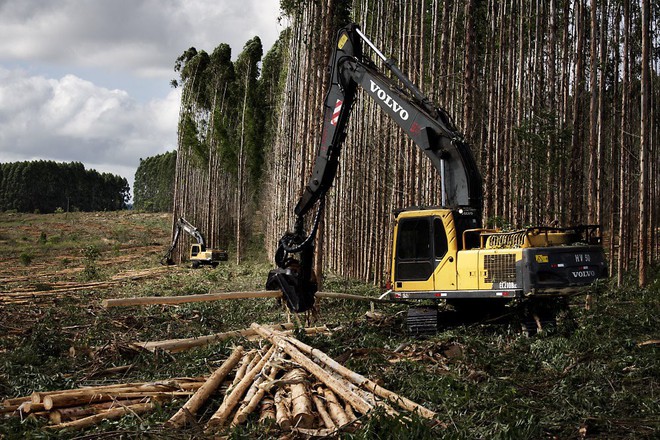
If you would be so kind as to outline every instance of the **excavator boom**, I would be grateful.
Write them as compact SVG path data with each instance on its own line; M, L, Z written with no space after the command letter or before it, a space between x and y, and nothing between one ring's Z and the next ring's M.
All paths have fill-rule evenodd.
M315 236L324 205L324 197L334 181L338 167L342 143L346 136L346 129L352 107L359 87L363 89L405 132L432 162L442 178L442 192L441 199L444 206L472 211L473 217L480 217L482 205L482 180L475 160L469 147L445 111L434 106L430 101L397 67L392 59L386 59L373 43L364 36L356 24L350 24L338 32L330 63L330 75L328 91L324 103L324 112L321 142L310 180L295 208L296 220L293 232L287 232L280 240L275 259L278 268L271 271L265 287L271 290L281 290L291 311L302 312L312 307L317 286L312 269ZM375 64L362 53L362 42L370 46L383 61L388 70L395 76L394 80L379 72ZM309 234L305 232L305 218L316 205L317 209Z

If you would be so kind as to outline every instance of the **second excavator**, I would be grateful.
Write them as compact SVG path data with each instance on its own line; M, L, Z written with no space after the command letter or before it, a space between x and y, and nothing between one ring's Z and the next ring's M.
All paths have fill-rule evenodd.
M281 290L289 308L298 313L312 308L317 285L313 270L314 242L326 195L335 179L347 125L358 88L362 88L404 131L430 160L441 180L440 206L396 209L387 295L393 300L446 300L458 306L476 304L480 302L565 293L608 276L599 225L582 225L566 228L540 226L509 232L482 228L482 178L470 147L445 110L436 106L401 72L392 59L386 58L354 23L341 29L338 33L331 58L329 87L325 99L321 142L310 179L295 209L296 220L293 231L284 233L274 258L278 267L270 272L266 285L269 290ZM362 43L368 44L394 78L384 75L362 51ZM421 323L414 322L420 314L410 313L409 326L434 326L435 315L422 315ZM309 228L306 233L306 220L315 209Z

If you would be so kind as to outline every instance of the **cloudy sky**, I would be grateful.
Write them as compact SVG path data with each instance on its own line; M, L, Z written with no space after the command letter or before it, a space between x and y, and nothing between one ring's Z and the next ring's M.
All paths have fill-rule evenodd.
M175 149L180 90L170 88L169 81L177 76L173 68L175 59L191 46L211 52L220 42L229 43L235 59L247 40L257 35L262 39L265 54L286 24L279 21L279 0L0 0L0 162L31 160L81 161L89 169L121 175L131 182L140 159Z

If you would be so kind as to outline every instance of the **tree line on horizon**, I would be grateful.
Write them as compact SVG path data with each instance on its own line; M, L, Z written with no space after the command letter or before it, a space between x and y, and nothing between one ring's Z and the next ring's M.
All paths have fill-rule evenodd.
M0 163L0 211L32 212L49 213L59 211L110 211L126 209L130 190L127 178L109 173L100 173L93 169L87 170L81 162L64 163L40 160L6 163Z
M484 177L484 225L512 228L537 225L602 224L613 277L635 272L644 284L647 265L657 263L660 252L657 225L660 214L660 163L657 145L660 134L657 111L660 94L660 4L646 0L551 0L547 3L524 0L413 0L333 0L326 2L284 0L280 5L290 24L271 51L261 60L261 44L252 39L233 63L228 46L220 44L212 54L190 49L177 60L178 86L183 87L173 216L184 215L215 239L243 241L254 231L263 231L266 249L272 255L283 232L293 226L293 208L308 178L319 144L329 56L338 28L353 20L386 55L394 57L402 71L436 103L451 114L471 145ZM389 270L390 239L394 209L412 205L440 205L440 182L432 167L407 136L362 92L354 106L335 186L329 193L317 244L317 276L327 271L380 284Z

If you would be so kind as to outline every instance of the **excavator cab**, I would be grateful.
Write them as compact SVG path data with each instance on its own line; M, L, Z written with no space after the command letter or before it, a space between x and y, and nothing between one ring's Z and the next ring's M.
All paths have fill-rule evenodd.
M441 288L451 290L457 288L457 255L464 244L459 239L465 230L479 226L479 218L462 210L453 210L445 208L430 207L422 209L417 208L404 211L398 211L394 229L392 263L392 285L395 291L433 291Z

